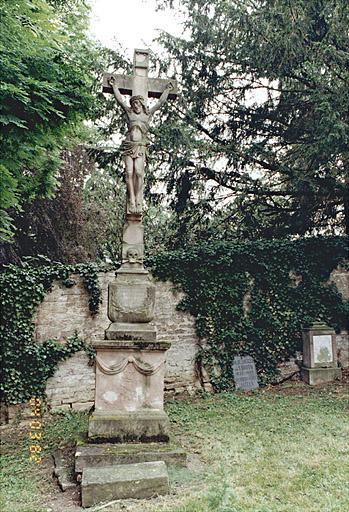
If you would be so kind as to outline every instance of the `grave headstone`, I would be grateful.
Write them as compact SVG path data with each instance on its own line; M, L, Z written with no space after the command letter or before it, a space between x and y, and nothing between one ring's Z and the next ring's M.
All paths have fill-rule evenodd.
M303 328L302 334L303 338L303 365L301 369L301 376L304 381L310 385L324 384L341 378L341 370L338 366L337 358L336 335L334 330L322 322L315 322L311 326Z
M235 356L233 362L233 370L234 378L236 389L240 389L244 391L249 391L255 389L259 387L255 365L253 358L250 356Z

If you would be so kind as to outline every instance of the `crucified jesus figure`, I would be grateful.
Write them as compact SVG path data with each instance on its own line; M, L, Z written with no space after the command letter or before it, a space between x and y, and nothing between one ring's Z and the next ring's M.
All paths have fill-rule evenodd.
M166 101L173 86L171 82L167 84L157 103L149 110L143 96L132 96L130 100L130 107L126 104L117 86L115 78L111 75L109 82L117 102L122 108L126 115L127 119L128 131L126 137L121 146L122 154L125 164L127 192L128 197L127 212L131 214L141 214L142 210L144 182L144 171L146 163L147 152L146 148L148 143L147 137L151 117Z

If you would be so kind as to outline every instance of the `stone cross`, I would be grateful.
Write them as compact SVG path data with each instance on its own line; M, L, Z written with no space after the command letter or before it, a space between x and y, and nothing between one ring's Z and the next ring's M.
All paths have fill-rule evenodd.
M129 76L107 73L103 74L103 92L109 93L113 93L113 90L109 82L111 76L114 76L120 93L132 96L141 95L146 101L148 97L153 98L160 98L160 97L169 81L168 79L152 78L148 77L149 63L149 50L135 49L134 53L133 70L133 75ZM178 96L177 89L177 85L176 81L171 79L173 87L168 97L170 99L174 99Z
M149 51L136 49L134 53L133 76L117 75L105 73L103 79L103 92L113 93L118 104L124 112L128 127L128 131L125 138L120 147L121 153L125 166L125 174L127 191L126 212L126 222L124 226L122 250L122 265L131 266L134 270L138 267L143 267L144 243L143 238L143 227L141 221L143 205L144 178L147 155L148 134L150 122L153 115L169 98L175 99L177 95L177 82L173 80L153 78L148 78L149 60ZM148 97L158 98L157 102L150 108L146 105ZM131 95L130 105L127 105L123 97L124 94Z

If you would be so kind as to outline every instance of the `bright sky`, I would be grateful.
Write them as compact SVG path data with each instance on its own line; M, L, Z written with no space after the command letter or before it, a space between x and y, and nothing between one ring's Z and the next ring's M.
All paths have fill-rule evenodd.
M174 35L181 35L181 28L179 16L172 11L160 11L156 12L156 0L89 0L92 6L91 21L90 29L93 36L100 40L105 46L116 49L118 42L125 49L128 57L132 58L134 48L145 48L154 47L153 39L158 35L159 29L164 30Z

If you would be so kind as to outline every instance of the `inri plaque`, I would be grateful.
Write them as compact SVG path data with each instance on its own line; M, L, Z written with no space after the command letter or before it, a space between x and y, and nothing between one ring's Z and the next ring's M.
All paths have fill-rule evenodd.
M257 378L257 374L254 361L251 356L235 356L233 363L233 370L234 378L236 389L241 389L245 391L249 391L258 388L259 386Z

